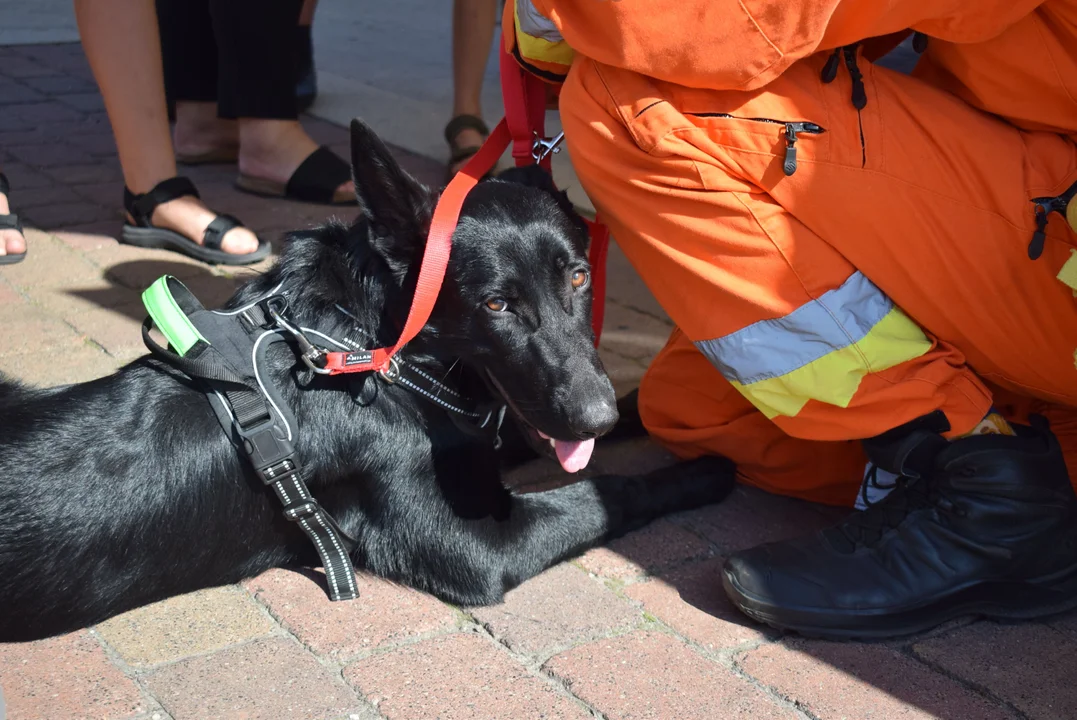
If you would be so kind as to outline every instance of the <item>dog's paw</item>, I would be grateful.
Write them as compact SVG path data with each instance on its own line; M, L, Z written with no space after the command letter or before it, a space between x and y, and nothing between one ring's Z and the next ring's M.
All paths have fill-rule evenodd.
M736 479L736 465L730 459L720 456L704 456L696 459L679 462L664 469L664 477L661 481L677 483L684 494L686 505L699 506L717 503L725 499L734 488Z

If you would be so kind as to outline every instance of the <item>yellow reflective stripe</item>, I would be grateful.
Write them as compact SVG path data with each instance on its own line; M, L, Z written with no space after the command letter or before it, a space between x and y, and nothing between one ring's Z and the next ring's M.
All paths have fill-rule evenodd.
M920 327L899 309L894 307L859 340L845 347L835 350L797 369L778 377L769 378L745 385L732 381L733 385L769 419L781 416L794 417L811 400L843 407L848 406L866 375L873 372L879 372L924 355L931 347L931 343Z
M520 8L518 4L514 9L514 22L516 33L516 43L521 56L526 59L571 66L575 51L564 41L553 42L527 33L522 29L519 12Z

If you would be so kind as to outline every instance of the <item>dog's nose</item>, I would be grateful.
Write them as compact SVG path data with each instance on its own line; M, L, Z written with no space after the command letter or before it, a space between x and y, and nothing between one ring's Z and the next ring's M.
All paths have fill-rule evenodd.
M620 418L615 403L603 400L585 404L580 407L577 416L572 423L572 431L579 440L588 440L597 438L609 432Z

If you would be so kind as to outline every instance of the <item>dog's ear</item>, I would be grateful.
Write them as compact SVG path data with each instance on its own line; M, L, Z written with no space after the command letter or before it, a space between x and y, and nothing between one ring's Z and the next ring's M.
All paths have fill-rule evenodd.
M376 234L386 241L386 246L380 250L405 262L412 256L428 229L433 210L435 196L426 186L416 180L399 165L387 147L368 125L356 118L350 123L352 172L358 200L363 212L376 229Z

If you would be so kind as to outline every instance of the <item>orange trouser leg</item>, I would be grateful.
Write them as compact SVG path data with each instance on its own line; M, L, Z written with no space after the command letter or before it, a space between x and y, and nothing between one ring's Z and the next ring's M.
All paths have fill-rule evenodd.
M859 113L852 103L853 81L844 64L831 84L820 80L826 57L814 57L797 64L760 92L717 92L680 87L578 59L561 94L560 107L570 153L581 182L630 260L670 316L732 386L784 432L803 439L840 440L869 437L937 409L947 414L954 435L970 430L989 409L993 397L980 377L1060 404L1077 405L1077 374L1072 357L1077 340L1077 306L1069 289L1054 278L1076 240L1061 217L1050 220L1044 255L1034 263L1026 252L1036 226L1031 197L1059 194L1077 180L1077 149L1071 139L1046 133L1023 133L920 81L860 62L867 104ZM783 163L793 165L788 121L814 123L795 126L795 173L784 174Z
M721 455L737 463L740 480L769 492L827 504L851 507L854 503L868 462L859 441L812 441L792 437L780 430L729 384L679 328L674 330L665 346L652 363L640 384L639 407L643 423L653 438L680 457L688 459L706 455ZM1062 447L1072 482L1077 490L1077 408L1053 404L999 388L994 388L995 406L1009 421L1028 424L1030 414L1046 416Z
M692 458L704 455L721 455L736 462L740 479L767 491L834 505L851 506L855 500L867 460L858 441L810 441L789 436L770 421L730 385L678 328L650 366L640 385L639 408L645 426L652 437L680 457Z

